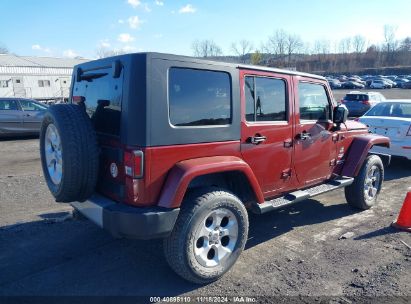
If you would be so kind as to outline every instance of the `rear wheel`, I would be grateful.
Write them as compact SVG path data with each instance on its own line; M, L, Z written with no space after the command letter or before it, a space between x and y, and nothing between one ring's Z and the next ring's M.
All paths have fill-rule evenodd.
M359 209L364 210L368 209L375 205L377 201L378 195L381 189L384 176L384 169L383 164L381 160L378 156L374 155L369 155L366 159L357 177L355 177L353 184L345 188L345 196L348 204L355 208Z
M243 250L247 239L248 231L248 218L246 209L240 200L234 195L223 190L213 190L209 189L191 196L184 202L172 234L164 242L165 255L169 265L178 275L191 282L202 284L215 281L231 268Z

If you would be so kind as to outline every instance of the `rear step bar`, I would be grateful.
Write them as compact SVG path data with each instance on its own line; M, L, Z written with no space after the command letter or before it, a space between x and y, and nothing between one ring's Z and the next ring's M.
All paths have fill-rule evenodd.
M348 186L352 184L355 178L347 178L349 177L332 180L326 183L322 184L303 190L299 190L274 199L269 201L265 201L265 202L261 204L257 204L257 203L253 205L253 212L259 214L267 213L267 212L282 208L289 205L308 199L317 195L325 193L336 189L341 188Z

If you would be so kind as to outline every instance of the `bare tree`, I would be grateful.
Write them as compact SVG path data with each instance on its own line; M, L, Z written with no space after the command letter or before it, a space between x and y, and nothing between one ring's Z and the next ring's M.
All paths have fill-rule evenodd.
M351 51L351 46L352 46L351 42L351 38L349 37L342 39L339 44L339 49L340 53L345 54L350 53Z
M312 52L315 54L320 54L325 55L330 53L331 49L331 44L329 40L316 40L314 44L314 48Z
M362 53L364 51L366 43L366 40L364 36L361 35L357 35L353 37L352 42L353 47L354 51L354 52L358 53Z
M327 56L330 52L330 41L328 40L317 40L314 42L314 46L312 52L313 54L317 55L319 67L321 68L323 66Z
M9 52L8 48L2 43L0 41L0 54L8 54Z
M304 55L308 55L312 54L312 47L310 42L303 42L303 44L301 48L301 53L306 54Z
M395 63L394 62L394 54L396 50L398 45L398 41L396 40L396 36L397 26L389 25L384 25L384 40L385 44L384 47L387 54L387 62L385 63L391 64Z
M244 39L237 42L233 42L231 45L231 49L235 54L235 55L239 57L239 60L243 63L247 62L246 61L246 55L251 52L251 51L253 47L252 43L249 41Z
M286 37L286 50L288 57L288 63L290 66L292 55L297 53L300 52L304 45L302 40L298 35L288 34Z
M287 37L287 33L283 30L281 29L276 31L273 35L269 37L267 43L265 47L268 52L272 54L274 54L278 56L282 56L286 54Z
M212 40L197 40L193 42L192 47L193 52L195 57L212 57L221 56L222 54L222 49Z
M394 51L398 43L396 39L396 35L397 27L392 25L384 25L384 35L385 45L387 52L389 52Z
M403 51L410 52L411 52L411 37L406 37L401 43L399 48Z

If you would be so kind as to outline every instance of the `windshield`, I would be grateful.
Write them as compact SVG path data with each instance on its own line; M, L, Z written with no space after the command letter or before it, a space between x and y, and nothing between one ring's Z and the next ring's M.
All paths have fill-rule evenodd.
M369 110L365 115L366 116L381 116L394 117L407 118L411 118L411 103L400 103L394 102L396 103L382 103L378 104Z

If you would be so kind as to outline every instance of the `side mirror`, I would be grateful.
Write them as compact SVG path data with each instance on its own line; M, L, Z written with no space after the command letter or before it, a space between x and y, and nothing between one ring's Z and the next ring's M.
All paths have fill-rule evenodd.
M345 105L338 105L338 106L334 108L333 117L333 122L338 125L342 123L345 123L348 117L348 110Z

